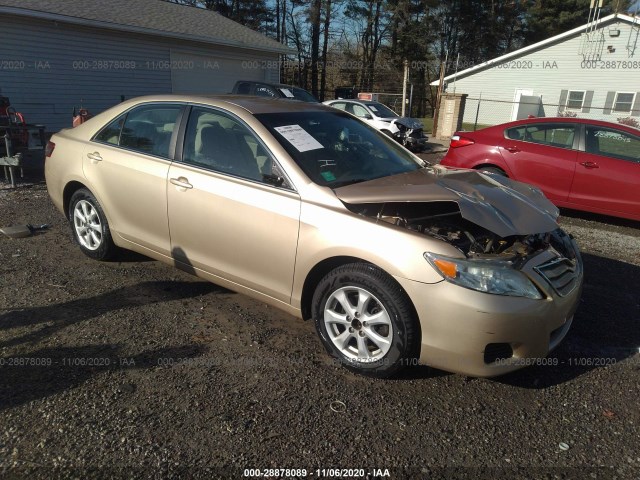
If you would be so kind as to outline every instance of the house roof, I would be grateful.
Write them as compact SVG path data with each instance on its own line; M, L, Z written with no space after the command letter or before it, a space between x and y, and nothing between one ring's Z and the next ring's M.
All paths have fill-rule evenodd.
M532 52L574 36L580 34L589 28L594 26L594 21L536 43L482 63L443 78L446 81L454 79L459 79L510 59L519 57L525 54ZM619 14L612 14L597 20L596 27L599 28L616 20L620 20L630 23L640 25L640 20L630 16ZM436 87L439 83L439 79L429 84Z
M108 29L160 36L212 44L221 45L286 54L295 53L292 49L264 35L227 18L213 11L156 0L0 0L0 14L9 14Z

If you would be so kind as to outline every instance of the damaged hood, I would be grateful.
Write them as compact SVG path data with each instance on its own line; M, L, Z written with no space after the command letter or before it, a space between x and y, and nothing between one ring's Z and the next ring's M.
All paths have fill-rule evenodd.
M393 123L401 124L402 125L409 129L422 129L423 125L421 121L417 119L406 117L401 117L396 119L395 119Z
M473 170L450 170L440 166L436 166L341 187L334 190L335 194L341 201L350 204L404 202L457 202L462 217L502 237L516 235L521 236L552 231L559 227L556 222L559 210L535 187L495 175L484 174Z

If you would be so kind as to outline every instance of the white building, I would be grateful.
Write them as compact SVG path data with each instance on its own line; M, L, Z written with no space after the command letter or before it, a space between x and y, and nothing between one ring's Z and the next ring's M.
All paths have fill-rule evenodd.
M530 114L537 116L555 116L559 113L616 122L618 118L635 117L640 121L640 18L614 14L548 39L445 77L446 91L468 95L463 121L468 124L491 125L523 118Z
M13 106L24 115L29 122L44 124L51 133L71 125L73 108L81 105L94 114L134 96L164 93L229 93L236 81L242 79L279 82L279 54L291 54L291 50L278 42L211 11L154 0L0 0L0 30L2 34L0 57L0 94L9 97Z

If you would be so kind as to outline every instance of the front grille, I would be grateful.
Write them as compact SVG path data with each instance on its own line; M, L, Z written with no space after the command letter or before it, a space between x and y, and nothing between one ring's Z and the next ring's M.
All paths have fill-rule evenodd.
M538 266L533 269L546 279L556 292L563 297L571 293L577 286L579 282L580 272L580 265L578 259L572 261L564 257L560 257Z
M513 355L513 350L510 344L506 343L491 343L486 345L484 353L484 360L485 364L493 363L499 360L505 360L511 358Z

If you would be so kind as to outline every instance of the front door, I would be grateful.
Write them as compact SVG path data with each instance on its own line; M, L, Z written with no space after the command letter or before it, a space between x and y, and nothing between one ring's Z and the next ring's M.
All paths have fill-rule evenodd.
M173 163L169 169L168 198L168 211L172 253L179 267L189 270L197 269L258 291L285 302L290 301L298 236L300 209L300 198L290 185L275 186L265 181L277 166L276 161L253 132L237 118L221 110L193 106L187 125L181 161Z
M578 138L576 125L567 123L543 123L535 122L510 128L505 131L505 137L500 146L500 151L515 179L538 186L551 201L567 201L571 187L576 166Z

